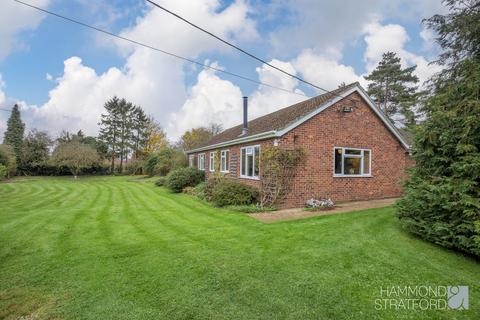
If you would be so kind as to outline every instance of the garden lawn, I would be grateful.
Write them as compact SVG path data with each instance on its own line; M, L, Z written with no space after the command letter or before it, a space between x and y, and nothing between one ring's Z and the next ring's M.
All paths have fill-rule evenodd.
M27 315L35 319L320 319L480 319L480 264L474 260L417 239L400 229L392 208L386 208L270 224L265 224L245 215L214 208L188 195L174 194L163 188L155 187L152 181L122 177L82 177L77 181L67 177L19 179L8 183L0 183L0 318L13 319ZM468 285L470 290L470 309L465 311L375 310L375 299L380 299L380 288L408 285Z

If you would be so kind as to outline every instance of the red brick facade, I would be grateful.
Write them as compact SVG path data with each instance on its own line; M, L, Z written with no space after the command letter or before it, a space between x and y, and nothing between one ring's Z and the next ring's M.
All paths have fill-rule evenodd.
M310 198L330 198L335 202L374 199L399 196L402 192L402 183L406 176L405 169L413 163L406 149L401 143L367 104L359 94L355 92L348 97L356 101L356 105L351 112L346 113L341 111L345 103L340 101L275 140L279 147L290 148L300 146L306 150L307 156L305 164L298 168L291 190L285 200L279 206L283 208L300 207ZM345 147L371 150L371 177L334 177L334 147ZM209 170L209 161L210 151L230 149L230 164L232 169L228 175L248 184L258 186L260 181L250 179L240 178L240 148L244 146L260 145L260 148L274 145L275 138L258 141L195 153L196 158L198 154L205 153L205 164L207 176L213 175ZM215 159L219 161L219 156Z

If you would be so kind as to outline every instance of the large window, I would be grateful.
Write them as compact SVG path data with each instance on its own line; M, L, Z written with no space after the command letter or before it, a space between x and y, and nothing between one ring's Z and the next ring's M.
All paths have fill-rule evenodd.
M223 172L229 172L229 150L223 150L221 151L220 164L220 171Z
M215 172L215 152L210 152L209 165L209 171L213 172L214 170Z
M259 164L260 146L250 146L241 148L240 176L245 178L249 178L258 179L259 175Z
M205 154L203 153L198 155L198 169L203 170L205 170Z
M189 165L190 167L194 167L195 159L195 155L191 154L193 155L189 155Z
M335 147L334 152L334 176L371 176L371 150L367 149L344 148L340 147Z

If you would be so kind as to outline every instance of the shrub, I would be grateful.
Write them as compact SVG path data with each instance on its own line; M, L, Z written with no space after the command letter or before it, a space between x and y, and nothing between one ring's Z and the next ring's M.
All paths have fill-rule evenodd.
M143 170L144 162L141 160L136 159L128 162L125 167L125 173L131 175L133 175L142 174Z
M230 206L227 206L223 208L232 211L240 212L245 213L255 213L266 212L277 211L276 207L263 207L256 205L234 205Z
M150 176L157 175L166 176L169 172L178 168L184 167L186 164L185 155L180 150L175 148L168 147L162 149L158 152L151 154L146 160L143 168L145 173Z
M194 187L194 195L201 199L205 199L205 192L206 182L201 182L201 183Z
M0 165L0 180L4 180L2 179L6 178L8 169L7 168L7 167L1 164Z
M17 168L17 163L15 154L13 149L10 145L0 144L0 164L6 167L6 177L9 177L14 176Z
M257 202L259 198L259 194L258 190L252 187L230 179L222 179L218 181L213 189L212 196L212 202L217 206L221 207L229 205L248 205L253 204Z
M168 174L167 179L166 186L174 192L180 193L185 187L194 187L205 179L205 172L192 167L188 167L186 168L182 168L172 171Z
M226 179L226 178L214 176L214 177L209 178L206 183L203 191L205 200L210 201L212 201L213 195L213 191L218 183Z
M160 178L156 180L155 185L160 187L161 186L165 186L167 179L166 177L160 177Z

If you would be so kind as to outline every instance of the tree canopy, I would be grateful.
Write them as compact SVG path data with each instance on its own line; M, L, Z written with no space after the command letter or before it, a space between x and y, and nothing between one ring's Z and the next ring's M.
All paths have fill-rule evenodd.
M401 59L393 52L387 52L383 54L382 59L377 66L365 79L369 81L368 88L368 94L373 97L380 108L392 121L402 121L405 125L410 126L416 123L416 115L414 109L418 102L420 94L418 90L418 77L413 74L417 66L402 68L401 63ZM400 118L395 118L395 116L400 116Z
M426 120L417 128L414 143L414 156L416 163L405 189L405 196L398 202L398 215L403 225L416 234L438 244L480 256L480 75L480 58L477 47L469 45L479 41L478 25L480 10L480 6L470 1L445 1L450 8L450 13L444 16L437 15L426 21L428 26L438 33L438 42L444 50L437 62L444 66L443 71L432 79L433 92L424 105ZM458 44L467 44L459 49Z
M99 164L100 159L95 149L89 146L78 141L73 141L59 144L52 154L51 161L54 165L68 167L72 174L75 178L81 173L82 169L88 168Z

